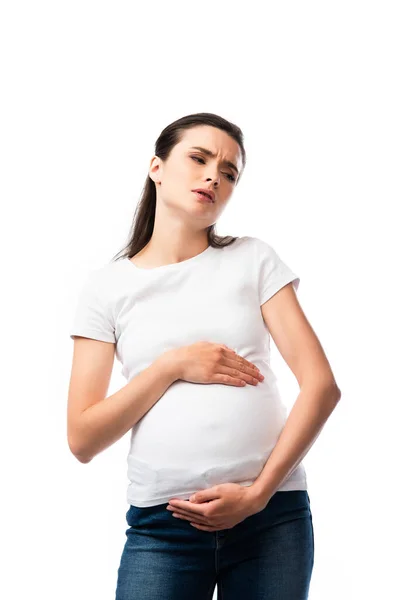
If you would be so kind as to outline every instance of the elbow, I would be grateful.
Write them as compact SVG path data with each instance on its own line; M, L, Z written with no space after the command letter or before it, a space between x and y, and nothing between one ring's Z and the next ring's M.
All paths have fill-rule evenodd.
M339 401L341 397L341 391L336 382L336 380L333 380L331 383L332 394L336 401Z
M91 462L91 461L93 457L90 457L81 453L73 453L75 457L80 462L83 464L87 464L87 463Z
M93 457L88 458L78 454L73 455L77 458L77 460L83 464L87 464L87 463L91 462L92 458Z
M91 461L93 457L89 456L71 440L68 437L68 445L71 452L76 459L80 462L84 464L86 464L90 462Z
M330 394L331 399L332 397L333 402L338 403L341 397L341 391L337 385L335 381L329 386Z
M334 402L338 402L340 400L341 396L341 392L335 380L327 381L326 385L322 386L326 389L327 396L333 400Z
M334 379L325 379L317 381L313 378L310 378L299 387L304 388L309 388L313 389L317 388L323 391L327 399L335 403L339 402L341 395L341 391Z

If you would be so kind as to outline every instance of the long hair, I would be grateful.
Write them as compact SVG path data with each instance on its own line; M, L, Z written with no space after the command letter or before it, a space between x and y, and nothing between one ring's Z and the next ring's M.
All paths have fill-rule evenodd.
M246 154L243 142L243 133L239 127L214 113L196 113L181 118L173 122L163 129L155 144L155 155L165 161L176 144L180 142L186 129L202 125L209 125L223 130L237 142L241 150L243 168L236 182L237 185L246 163ZM112 261L122 259L126 257L131 258L141 250L151 239L154 227L156 207L156 187L154 181L147 175L140 199L137 205L130 230L127 243L122 250L113 257ZM218 248L232 244L237 238L232 236L220 236L216 234L215 223L207 228L207 234L209 245Z

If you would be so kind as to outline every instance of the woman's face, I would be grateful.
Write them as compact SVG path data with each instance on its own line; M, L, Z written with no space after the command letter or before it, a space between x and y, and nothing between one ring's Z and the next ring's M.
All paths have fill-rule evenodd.
M181 210L197 219L201 219L203 228L213 224L224 209L235 188L237 180L242 168L242 163L240 147L235 140L226 133L215 127L202 125L186 130L182 139L172 150L167 160L163 161L157 156L153 157L150 164L149 175L156 184L157 200L170 208ZM198 188L210 189L214 191L215 197L215 203L202 202L192 190ZM212 152L214 156L210 156L195 147L200 147ZM230 162L233 166L226 164Z

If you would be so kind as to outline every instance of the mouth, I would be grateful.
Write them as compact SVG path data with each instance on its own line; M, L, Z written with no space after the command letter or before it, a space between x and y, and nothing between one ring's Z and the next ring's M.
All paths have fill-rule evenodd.
M207 201L211 203L215 203L215 198L214 194L211 190L199 189L194 189L196 190L191 190L197 195L199 199Z

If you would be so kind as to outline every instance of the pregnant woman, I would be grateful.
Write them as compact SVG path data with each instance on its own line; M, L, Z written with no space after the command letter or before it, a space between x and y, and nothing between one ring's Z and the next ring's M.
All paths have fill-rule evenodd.
M216 586L220 600L302 600L308 598L314 555L314 530L303 459L339 401L341 394L321 345L300 306L296 293L300 280L267 242L255 237L218 237L214 225L227 205L242 174L246 160L241 129L214 113L200 113L184 117L167 126L158 137L128 243L120 256L90 273L79 294L70 335L75 340L68 400L68 444L76 459L86 464L130 430L130 447L127 461L129 482L126 539L117 576L116 600L211 600ZM270 335L299 383L300 393L288 417L270 363ZM128 384L114 394L107 396L115 355Z

